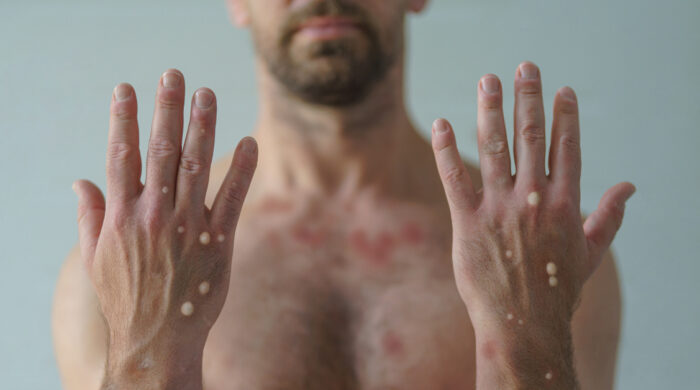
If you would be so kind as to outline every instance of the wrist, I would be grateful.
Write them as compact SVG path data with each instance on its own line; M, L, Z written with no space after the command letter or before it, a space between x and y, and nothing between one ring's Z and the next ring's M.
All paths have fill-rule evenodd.
M108 390L128 389L183 390L202 390L202 365L203 343L190 344L184 345L184 338L171 337L167 338L163 337L159 339L136 343L126 343L122 341L111 339L109 348L103 389Z
M578 389L573 360L573 349L570 326L542 328L524 321L521 325L516 318L504 326L479 329L475 329L477 370L477 389L489 389L493 388L512 389L548 388L557 389Z

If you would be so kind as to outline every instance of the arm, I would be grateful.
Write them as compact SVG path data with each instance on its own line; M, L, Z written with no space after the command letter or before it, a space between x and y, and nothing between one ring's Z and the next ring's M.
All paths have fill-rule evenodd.
M212 91L199 89L193 99L189 126L183 148L182 138L184 95L184 79L179 71L169 70L161 79L156 98L156 106L150 140L145 184L140 182L141 166L135 92L127 83L116 87L112 98L107 157L107 197L91 182L80 180L73 186L79 198L78 223L81 256L109 331L102 389L134 388L199 390L202 385L202 352L208 333L222 309L228 290L235 227L257 162L257 147L253 138L242 139L234 153L231 165L211 208L204 205L214 143L216 101Z
M621 300L620 285L614 257L612 251L608 251L604 257L599 267L585 284L581 296L581 302L573 316L572 327L574 347L574 358L576 370L582 390L610 390L614 388L617 353L620 335L621 315Z
M571 88L561 88L555 97L551 149L549 155L549 174L545 173L546 161L545 122L539 71L531 62L519 66L516 76L514 155L517 175L513 176L503 114L500 81L493 75L487 75L479 82L478 142L483 190L477 192L459 156L452 127L444 120L436 121L433 128L433 147L438 168L449 203L453 230L453 264L458 290L470 314L476 337L477 389L512 388L547 388L578 389L579 385L574 364L572 321L585 284L600 264L622 222L624 204L636 189L629 183L620 183L605 193L594 213L582 225L580 219L580 142L577 100Z
M104 377L104 368L106 360L108 340L108 329L100 310L98 300L81 260L79 247L75 246L67 256L59 275L54 296L52 315L52 329L54 350L64 390L99 390Z

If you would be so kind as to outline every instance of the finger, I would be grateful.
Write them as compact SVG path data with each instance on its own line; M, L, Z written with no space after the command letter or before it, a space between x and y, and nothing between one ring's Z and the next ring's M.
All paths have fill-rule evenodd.
M110 112L110 121L108 139L106 168L107 188L107 198L125 202L135 197L141 190L140 176L141 172L141 159L139 149L139 132L137 118L137 100L133 89L129 84L123 83L114 88Z
M244 200L257 165L258 155L257 143L253 137L244 137L239 143L234 153L231 165L223 182L216 196L212 206L211 219L211 224L213 228L225 237L230 237L233 235Z
M581 159L580 134L577 99L573 90L567 86L558 91L554 101L554 107L551 148L549 158L550 177L556 187L560 188L562 192L574 198L578 204L580 196Z
M597 267L604 253L609 247L622 223L626 201L627 201L637 189L630 183L624 182L618 184L607 190L601 199L597 209L588 217L584 223L583 228L587 240L591 262L591 272Z
M177 174L176 195L176 208L185 213L199 212L203 210L214 146L216 115L217 107L214 93L210 89L202 88L195 93L192 102L190 120Z
M435 158L438 170L446 195L451 212L456 213L464 213L472 211L476 206L476 196L471 180L457 148L455 136L452 128L449 122L444 119L438 119L433 123L432 132L432 144Z
M532 63L524 62L517 68L515 80L515 102L514 119L515 127L514 139L516 167L516 183L520 182L526 186L543 183L545 178L545 121L539 68Z
M154 114L148 148L146 180L145 191L163 200L157 203L167 207L172 207L174 200L174 187L181 147L183 126L184 84L184 78L180 72L175 69L169 69L161 77L156 97Z
M484 191L487 195L491 191L510 187L512 183L510 156L502 107L502 97L500 83L496 75L486 75L480 80L478 112L478 141L481 171L484 184Z
M95 251L105 215L105 200L99 188L89 181L83 180L79 180L73 183L73 188L79 198L78 207L78 215L77 219L78 223L79 240L83 261L90 267L94 258Z

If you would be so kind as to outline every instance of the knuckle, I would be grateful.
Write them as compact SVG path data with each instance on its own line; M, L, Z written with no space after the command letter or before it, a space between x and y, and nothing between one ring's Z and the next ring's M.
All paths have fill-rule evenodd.
M494 158L507 158L509 154L508 145L507 141L500 138L494 138L485 140L482 146L482 150L485 155Z
M522 123L519 130L520 136L524 142L531 145L536 144L544 143L545 139L545 133L543 128L539 124L531 120L529 120Z
M153 157L159 158L172 156L179 152L179 148L172 142L166 139L160 138L153 138L149 143L149 154Z
M133 145L123 142L110 142L107 151L109 159L115 161L119 161L123 162L131 160L137 153L137 149Z
M111 230L118 231L123 231L128 225L130 221L131 215L127 207L121 205L117 206L116 205L111 207L110 211L107 218L105 219L105 223Z
M443 179L449 186L453 187L462 182L464 178L466 172L464 168L460 166L454 166L446 168L443 172Z
M562 135L559 142L563 149L571 153L580 153L580 140L576 137L572 135L566 134Z
M571 215L574 219L578 220L579 218L580 212L578 204L571 197L567 196L557 196L553 202L553 210L556 215Z
M117 121L122 122L128 122L134 119L134 115L130 109L123 104L115 104L112 109L112 115Z
M153 207L143 214L143 221L142 221L147 232L155 232L160 231L163 227L165 223L165 219L162 213L158 211L158 208Z
M494 112L498 113L501 109L501 103L500 96L483 96L480 100L480 104L483 110L490 112Z
M161 91L158 98L158 108L162 110L169 111L173 111L182 112L182 100L179 95L177 91Z
M180 167L181 171L187 174L193 175L197 175L203 173L207 169L208 165L208 161L201 156L195 154L189 153L183 153L180 159Z
M526 97L534 97L538 98L541 93L541 88L539 82L535 80L531 81L526 81L522 80L518 91L521 96Z
M241 185L237 185L237 183L233 183L235 184L229 185L222 189L223 193L222 194L225 204L227 204L230 210L237 214L239 212L239 208L242 204L245 196Z

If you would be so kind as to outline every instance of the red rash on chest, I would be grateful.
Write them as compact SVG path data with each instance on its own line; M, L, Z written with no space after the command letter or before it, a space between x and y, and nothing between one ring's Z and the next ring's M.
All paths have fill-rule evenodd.
M364 230L354 230L350 236L351 247L364 256L372 263L376 265L385 265L390 259L396 245L396 240L393 236L386 232L382 232L377 236L373 238L369 238Z
M382 348L386 355L394 357L402 356L404 353L404 346L403 342L399 336L395 332L391 331L387 331L382 338Z
M402 243L407 243L411 245L416 245L424 242L424 233L418 225L414 223L406 223L397 235L384 231L370 238L365 230L357 229L351 232L349 239L351 247L365 257L372 263L376 265L384 265L388 263L398 245Z
M267 213L278 213L287 212L292 210L293 206L292 202L272 198L268 198L261 202L259 207L262 212Z
M295 240L309 246L313 248L318 248L322 243L327 233L321 229L313 230L307 226L303 225L298 225L293 229L292 234Z
M401 233L401 237L406 241L411 244L417 244L421 243L424 239L424 233L416 223L406 223L402 228Z

